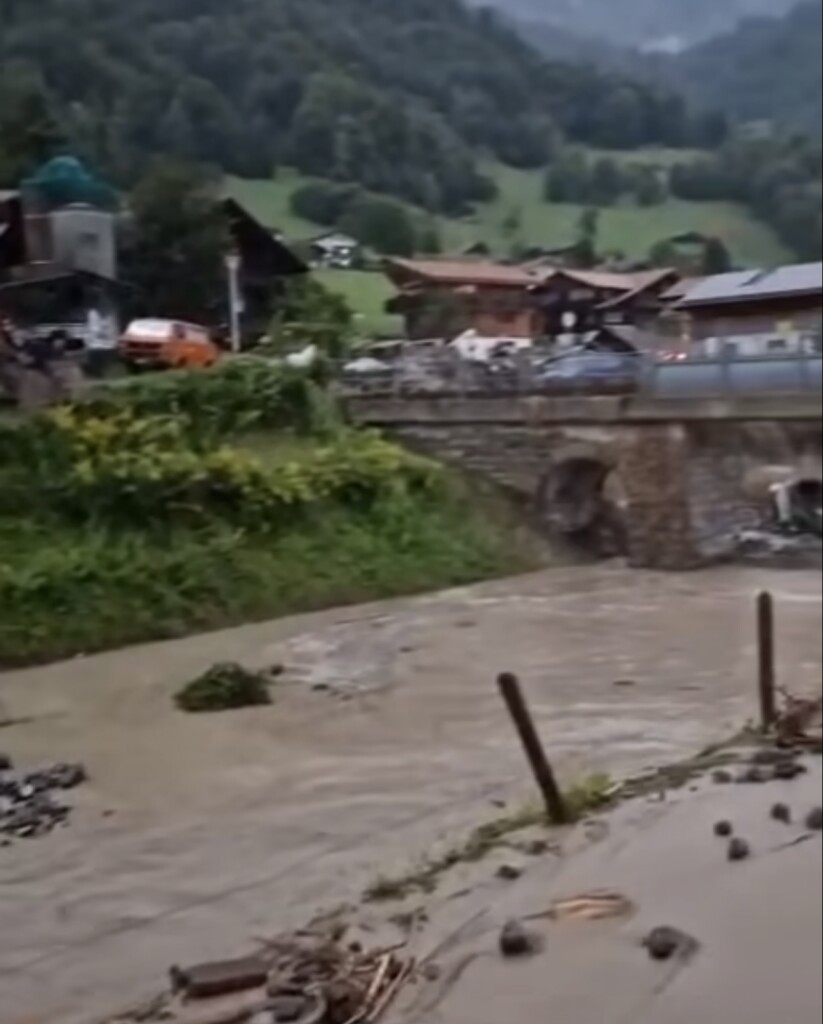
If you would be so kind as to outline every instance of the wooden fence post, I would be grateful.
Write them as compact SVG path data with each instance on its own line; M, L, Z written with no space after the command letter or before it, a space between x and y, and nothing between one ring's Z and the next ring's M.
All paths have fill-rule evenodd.
M510 673L505 673L498 677L498 685L524 747L531 768L544 801L549 819L554 825L563 825L569 823L570 817L567 806L543 747L517 677Z
M758 666L758 678L762 729L767 732L773 727L777 719L776 690L776 659L774 602L771 593L763 592L758 595L757 604Z

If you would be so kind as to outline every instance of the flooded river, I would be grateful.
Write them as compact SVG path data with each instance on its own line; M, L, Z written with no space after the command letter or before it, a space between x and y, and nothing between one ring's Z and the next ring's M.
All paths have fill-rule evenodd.
M0 744L22 767L56 759L85 761L93 777L68 830L0 852L0 1023L80 1024L158 988L170 963L242 951L252 937L300 923L315 910L355 898L376 874L419 859L435 837L468 827L495 813L491 805L530 793L523 760L494 686L498 671L515 671L525 684L551 754L566 781L597 770L617 775L689 754L742 724L755 709L754 594L766 586L777 596L781 680L794 691L813 691L821 673L820 575L728 568L684 576L645 574L607 566L558 570L409 600L338 610L0 676L0 723ZM174 690L216 661L235 660L253 667L285 665L273 708L189 718L172 708Z

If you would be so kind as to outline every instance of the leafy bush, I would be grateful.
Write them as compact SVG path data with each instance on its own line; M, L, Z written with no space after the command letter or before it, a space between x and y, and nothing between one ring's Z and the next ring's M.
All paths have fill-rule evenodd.
M295 215L322 226L330 227L336 225L353 200L361 192L357 186L320 181L314 181L301 186L293 193L290 203L292 211Z
M238 425L259 387L254 368L251 381L241 373L229 400L183 375L142 381L101 394L95 401L0 428L0 668L153 639L168 638L266 617L460 583L532 566L507 528L499 529L452 487L441 468L365 432L335 432L327 441L289 438L271 463L260 462L249 452L206 443L218 423ZM306 378L287 378L300 390Z
M321 401L322 368L308 372L252 356L224 361L209 370L177 371L136 378L100 387L83 405L93 413L104 417L127 409L137 416L175 416L183 420L193 440L204 448L231 437L258 429L292 430L297 433L312 433L317 425L316 413Z
M272 699L269 690L269 680L260 673L250 671L235 663L216 664L201 676L183 687L174 697L177 708L190 713L216 712L272 704Z
M346 434L301 456L265 468L254 455L224 446L203 452L192 446L182 421L171 417L137 417L127 410L101 415L82 407L59 409L18 429L16 466L3 471L8 486L0 500L0 512L21 514L31 502L63 520L118 528L167 529L172 525L193 526L227 523L264 533L286 528L313 506L334 504L366 512L382 494L395 490L422 491L434 489L442 475L435 465L367 433Z
M278 354L311 345L332 359L341 359L346 355L353 332L354 315L343 295L331 291L313 279L301 279L286 286L276 315L270 329L268 347Z

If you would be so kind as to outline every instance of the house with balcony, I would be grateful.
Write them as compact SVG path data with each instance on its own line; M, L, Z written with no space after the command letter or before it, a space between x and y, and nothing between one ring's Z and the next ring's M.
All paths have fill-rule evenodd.
M412 340L432 338L454 338L470 330L483 337L521 338L532 339L540 335L540 322L532 290L541 279L528 269L481 260L427 259L416 260L391 258L384 261L384 271L398 293L387 303L387 311L404 319L406 337Z

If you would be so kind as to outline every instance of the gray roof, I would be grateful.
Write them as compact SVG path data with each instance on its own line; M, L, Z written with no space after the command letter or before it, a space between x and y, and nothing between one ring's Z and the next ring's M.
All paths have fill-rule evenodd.
M719 275L707 278L697 283L685 296L679 304L680 309L704 305L714 305L788 296L823 294L823 262L785 266L770 270L750 270Z

